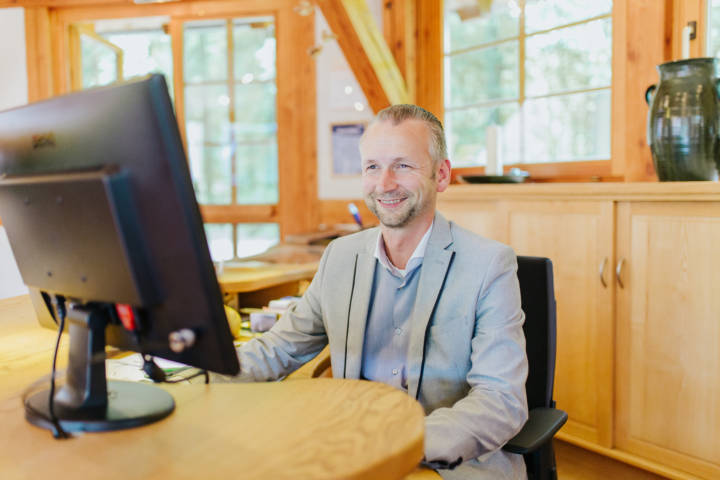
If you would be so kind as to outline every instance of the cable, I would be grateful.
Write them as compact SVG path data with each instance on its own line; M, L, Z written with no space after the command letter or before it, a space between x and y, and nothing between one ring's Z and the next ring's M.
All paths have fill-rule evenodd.
M66 315L65 298L61 296L53 295L53 300L59 323L58 333L53 356L48 404L49 408L49 419L52 426L52 434L55 439L66 439L71 436L64 430L55 414L54 409L55 382L56 374L56 362L62 333L63 333Z
M201 375L205 375L205 384L209 384L209 374L206 370L202 370L190 376L171 380L167 378L167 374L155 363L153 357L148 354L143 354L143 365L142 369L151 380L155 383L170 383L168 384L184 382Z

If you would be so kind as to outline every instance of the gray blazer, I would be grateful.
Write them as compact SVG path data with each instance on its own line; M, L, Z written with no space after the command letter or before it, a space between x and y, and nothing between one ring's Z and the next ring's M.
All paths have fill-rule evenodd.
M425 252L413 315L407 364L408 394L417 399L426 411L425 451L428 462L453 462L462 457L464 463L452 470L438 470L444 479L514 479L526 477L522 456L503 452L500 448L521 429L527 418L525 387L527 364L515 253L505 245L480 237L450 222L436 213L434 226ZM379 230L375 228L335 240L327 247L313 281L302 299L281 318L272 330L241 347L238 352L241 368L240 380L274 380L290 373L311 359L329 342L334 377L358 379L360 375L365 328L376 262L374 251Z

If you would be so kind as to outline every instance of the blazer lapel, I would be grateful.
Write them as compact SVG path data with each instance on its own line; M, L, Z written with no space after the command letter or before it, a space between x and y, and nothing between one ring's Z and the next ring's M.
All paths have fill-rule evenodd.
M351 378L355 379L360 377L366 322L373 282L376 259L373 254L366 251L357 254L355 268L355 277L354 284L349 302L350 306L347 330L345 358L345 363L343 371L344 378Z
M454 251L449 248L452 243L452 238L448 221L438 213L435 217L435 224L426 249L421 272L413 314L407 363L408 373L408 393L412 398L417 398L421 379L425 351L425 335L439 295L445 281L446 276Z

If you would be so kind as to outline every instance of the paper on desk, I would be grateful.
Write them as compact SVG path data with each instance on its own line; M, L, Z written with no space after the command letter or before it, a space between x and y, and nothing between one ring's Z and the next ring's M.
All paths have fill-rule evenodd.
M142 369L143 365L143 359L141 354L137 353L121 358L106 360L106 374L107 378L115 380L136 381L150 381L146 376ZM156 357L154 358L155 363L162 369L166 371L178 369L187 367L187 365L180 363Z

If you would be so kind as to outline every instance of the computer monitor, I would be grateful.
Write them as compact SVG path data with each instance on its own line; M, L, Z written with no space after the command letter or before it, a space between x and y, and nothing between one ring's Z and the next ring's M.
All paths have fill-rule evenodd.
M159 420L173 412L174 402L164 389L141 383L105 381L105 344L226 374L237 374L239 367L206 239L173 109L163 76L153 75L141 80L79 92L0 112L0 215L23 280L33 292L39 292L49 310L52 298L67 313L70 347L67 380L51 402L47 391L30 396L24 404L28 421L50 429L58 423L65 431L95 431L127 428Z

